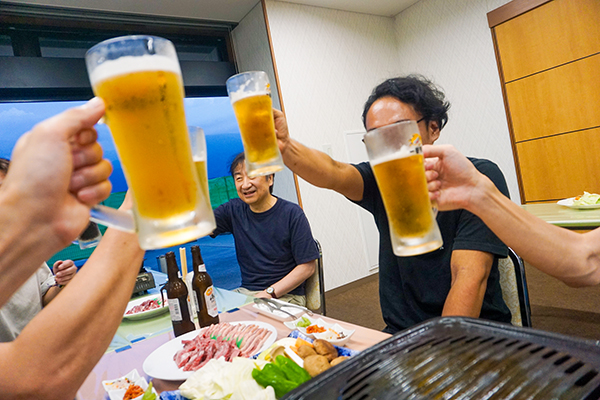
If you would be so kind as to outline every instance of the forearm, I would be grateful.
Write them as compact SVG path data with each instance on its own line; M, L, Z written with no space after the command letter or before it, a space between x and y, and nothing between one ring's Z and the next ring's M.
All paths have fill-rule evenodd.
M315 186L334 190L354 200L361 200L363 191L362 179L359 172L349 164L338 162L325 153L308 147L295 140L290 138L286 147L282 154L283 160L287 167L303 179Z
M40 266L50 256L61 249L62 245L55 237L48 226L41 221L37 221L34 216L21 212L20 202L17 195L13 195L4 191L0 191L0 234L0 277L0 306L10 299L12 295Z
M278 297L282 296L288 293L297 287L308 278L313 275L316 267L316 261L311 261L311 262L303 264L298 265L283 278L279 281L272 285Z
M62 398L74 398L77 390L109 345L120 322L128 300L131 295L140 263L144 253L138 246L137 236L109 229L85 266L62 291L62 293L35 317L14 342L3 345L0 369L6 371L0 379L0 392L9 393L18 389L31 390L37 399L53 393ZM40 381L40 387L30 383L19 388L14 384L23 376L36 376L36 382ZM27 363L26 371L21 359L32 360L36 359L36 363Z
M48 305L50 301L51 301L60 293L61 289L59 286L54 286L50 288L49 288L47 292L42 296L42 306L44 307Z
M600 284L600 229L584 234L578 234L569 230L553 226L527 212L504 196L489 181L477 190L467 209L480 217L493 232L508 246L512 248L525 260L542 271L559 279L572 286L582 286Z
M486 287L486 282L481 283L470 279L462 279L456 281L452 286L443 307L442 316L464 316L478 318L480 314Z

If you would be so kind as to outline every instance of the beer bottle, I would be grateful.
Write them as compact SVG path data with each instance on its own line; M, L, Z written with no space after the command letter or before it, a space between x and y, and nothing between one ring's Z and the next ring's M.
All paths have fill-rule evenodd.
M195 330L195 326L190 314L187 301L188 291L186 285L178 275L179 269L176 260L174 252L168 252L165 257L167 266L168 281L162 290L166 289L170 314L175 336L179 336L188 332Z
M193 299L197 312L199 326L203 327L219 323L218 310L212 280L206 270L198 245L191 247L194 275L192 283L193 291Z

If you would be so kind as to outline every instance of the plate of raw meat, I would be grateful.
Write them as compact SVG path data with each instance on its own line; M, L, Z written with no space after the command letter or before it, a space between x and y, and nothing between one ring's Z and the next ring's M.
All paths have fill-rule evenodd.
M125 318L134 320L150 318L168 311L167 300L165 297L164 305L160 295L150 295L137 298L129 302L123 317Z
M277 330L271 325L261 321L240 321L230 323L224 322L186 333L164 344L149 355L143 363L143 369L146 374L154 378L168 380L185 380L197 370L207 363L210 359L224 357L227 362L236 357L245 357L250 358L266 349L277 340Z

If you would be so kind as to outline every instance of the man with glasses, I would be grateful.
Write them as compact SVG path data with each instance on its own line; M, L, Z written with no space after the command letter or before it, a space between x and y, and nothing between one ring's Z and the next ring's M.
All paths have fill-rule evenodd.
M324 153L307 147L290 138L284 116L280 111L274 110L275 122L280 149L285 163L292 171L313 185L334 190L373 214L379 231L379 285L380 301L386 332L393 333L437 316L462 316L477 317L510 323L511 315L502 298L497 263L499 257L507 257L507 248L486 226L478 217L464 210L438 213L437 220L444 242L443 247L430 253L411 257L398 257L393 254L387 218L379 190L369 163L349 164L334 160ZM423 144L434 144L448 119L447 112L450 106L444 95L433 83L421 76L411 75L386 80L375 88L365 105L362 119L367 131L397 122L408 120L417 120ZM496 165L487 160L471 159L476 168L491 179L503 194L508 196L508 189L502 174Z

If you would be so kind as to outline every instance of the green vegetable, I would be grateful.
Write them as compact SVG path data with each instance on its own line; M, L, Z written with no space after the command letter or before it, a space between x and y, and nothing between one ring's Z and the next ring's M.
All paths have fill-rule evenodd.
M307 327L311 325L311 321L305 317L303 316L300 321L299 320L296 324L297 327Z
M153 389L153 384L151 380L142 398L142 400L155 400L156 398L156 394L153 392L152 387Z
M289 380L295 382L299 385L311 379L311 377L305 369L301 367L292 360L284 356L280 355L275 358L275 363L284 373Z
M257 369L253 369L252 376L262 387L272 386L277 397L281 399L285 394L299 386L299 383L289 380L281 369L276 365L272 363L265 365L262 370Z

